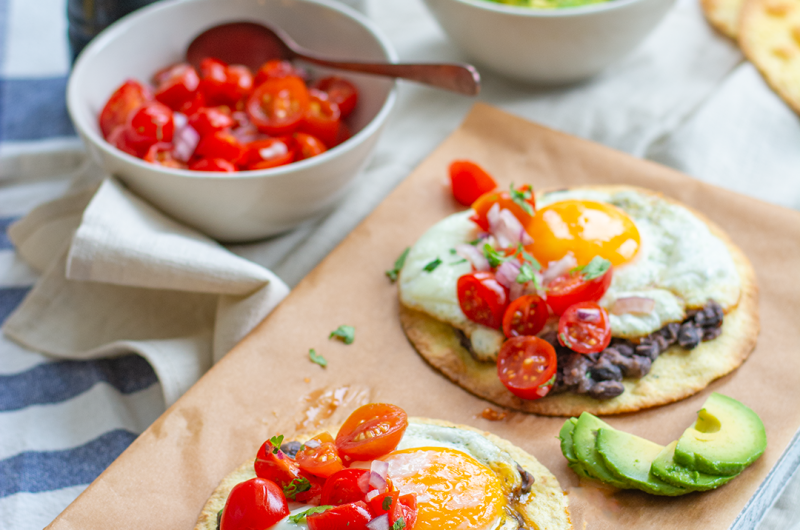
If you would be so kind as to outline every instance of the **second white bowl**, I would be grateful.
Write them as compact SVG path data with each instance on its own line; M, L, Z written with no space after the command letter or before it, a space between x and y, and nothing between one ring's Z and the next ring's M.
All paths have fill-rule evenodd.
M592 76L629 52L643 40L668 11L674 0L612 0L606 3L558 9L539 9L511 6L483 0L424 0L427 6L451 40L479 65L511 78L531 83L556 84L575 82Z

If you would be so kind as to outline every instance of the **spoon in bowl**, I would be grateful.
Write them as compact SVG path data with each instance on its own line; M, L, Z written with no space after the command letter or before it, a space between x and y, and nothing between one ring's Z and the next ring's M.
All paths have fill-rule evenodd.
M480 88L480 75L473 66L466 64L401 64L354 62L331 60L321 57L299 45L280 28L252 22L233 22L215 26L198 35L190 44L186 53L187 62L197 67L204 57L213 57L231 64L242 64L256 70L266 61L274 59L290 60L299 59L309 63L329 68L404 79L471 96L478 95Z

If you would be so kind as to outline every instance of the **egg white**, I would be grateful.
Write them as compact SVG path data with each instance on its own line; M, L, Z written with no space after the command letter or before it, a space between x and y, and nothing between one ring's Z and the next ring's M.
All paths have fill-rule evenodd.
M656 196L632 190L609 192L590 190L566 190L547 194L537 199L538 208L567 199L589 200L609 203L620 208L632 219L640 233L641 248L631 262L614 268L613 281L599 305L610 309L618 298L637 296L655 300L655 309L647 315L636 314L610 315L612 336L630 338L642 337L656 331L668 323L683 321L688 309L700 307L713 299L727 311L739 302L741 283L734 261L724 242L712 234L705 223L685 208ZM470 264L451 254L450 248L476 239L479 229L469 219L473 211L468 210L447 217L429 229L411 249L400 275L399 289L401 303L410 308L424 312L463 331L470 339L478 357L486 360L495 358L503 341L502 332L469 321L461 311L456 292L457 277L472 271ZM424 271L425 265L438 258L444 262L431 272Z
M482 464L499 473L508 481L512 490L521 486L522 479L516 467L516 463L508 453L477 432L468 431L454 427L418 422L412 418L397 449L398 450L427 447L438 447L454 449L469 455ZM517 530L519 526L517 521L512 518L501 516L488 527L481 530ZM274 526L269 530L285 530L308 529L305 519L298 523L289 522L288 516ZM290 503L290 516L307 510L313 506L296 503Z

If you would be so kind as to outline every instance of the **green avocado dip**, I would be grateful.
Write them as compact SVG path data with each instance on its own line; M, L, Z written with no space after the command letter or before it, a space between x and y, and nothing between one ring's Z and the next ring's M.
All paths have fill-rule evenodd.
M487 1L495 3L523 7L527 7L541 9L551 9L575 7L593 4L608 2L610 0L485 0Z

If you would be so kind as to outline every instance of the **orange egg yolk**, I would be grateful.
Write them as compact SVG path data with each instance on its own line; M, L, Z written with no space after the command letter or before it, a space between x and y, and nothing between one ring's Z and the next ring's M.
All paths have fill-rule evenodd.
M494 471L463 452L449 448L425 447L393 452L382 459L389 462L389 477L402 494L416 493L418 513L414 530L490 529L501 515L506 502L506 489L502 480Z
M542 265L561 259L571 251L580 266L587 265L596 255L606 259L616 266L621 265L633 259L640 246L640 237L638 229L630 217L620 209L610 204L592 201L576 200L566 200L551 204L538 210L528 230L534 242L527 248Z

